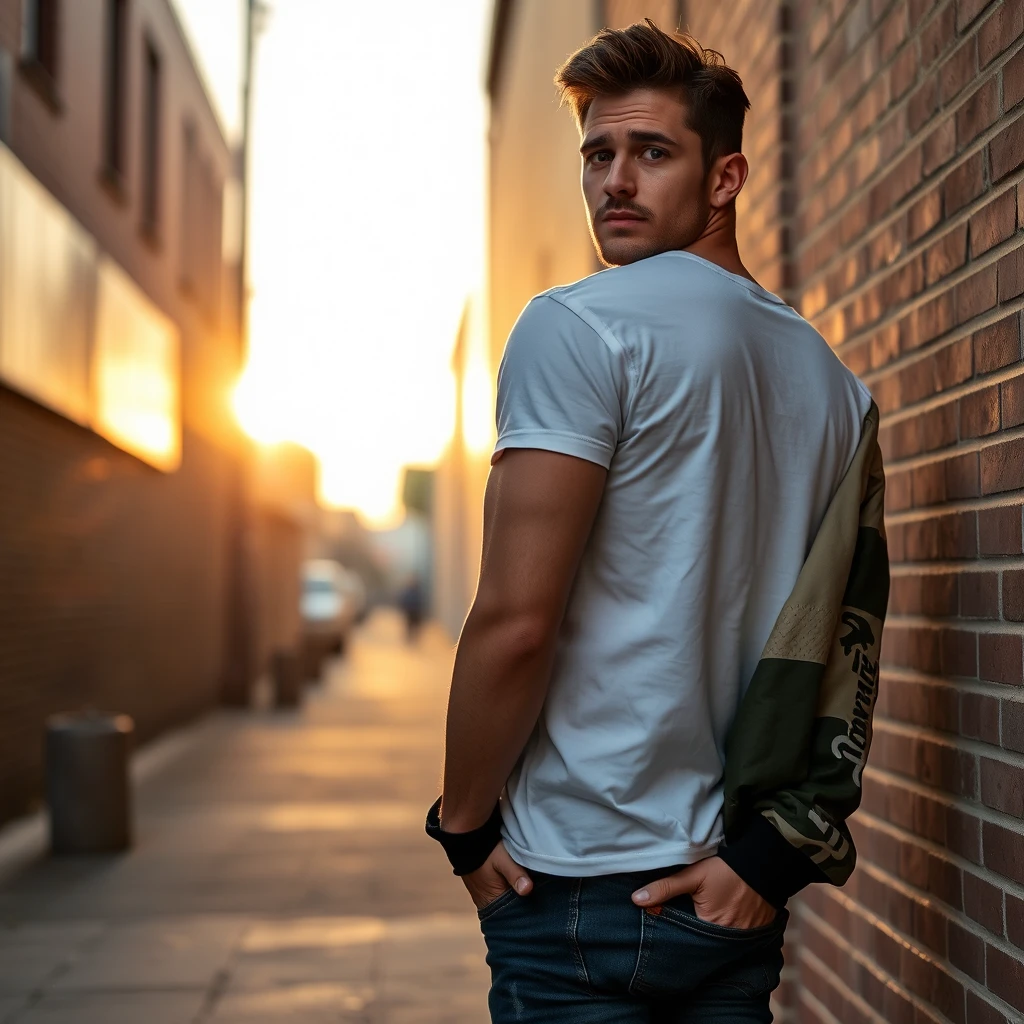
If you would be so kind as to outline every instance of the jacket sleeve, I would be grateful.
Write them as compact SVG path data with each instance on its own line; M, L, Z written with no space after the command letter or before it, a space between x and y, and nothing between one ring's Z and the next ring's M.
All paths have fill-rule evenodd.
M883 520L884 476L877 439L878 411L872 403L854 460L830 505L790 597L779 616L741 704L727 742L725 774L725 842L718 854L755 890L776 907L815 880L843 885L855 867L856 851L846 822L860 804L862 775L871 740L872 716L878 689L880 643L889 590L889 569Z

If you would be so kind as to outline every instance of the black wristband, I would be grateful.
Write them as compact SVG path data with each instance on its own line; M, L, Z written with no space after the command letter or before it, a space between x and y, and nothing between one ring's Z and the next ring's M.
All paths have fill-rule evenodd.
M425 830L428 836L440 843L453 867L453 874L460 876L472 873L482 866L501 839L502 816L498 804L485 824L469 832L449 832L442 830L439 817L442 798L440 796L427 813Z
M787 900L809 884L828 881L828 877L810 858L790 844L761 814L754 814L741 833L726 842L718 851L718 856L751 888L775 908L784 908Z

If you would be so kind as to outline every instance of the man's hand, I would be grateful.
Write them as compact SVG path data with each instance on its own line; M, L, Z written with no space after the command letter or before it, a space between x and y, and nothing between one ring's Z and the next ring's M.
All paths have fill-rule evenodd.
M532 891L533 883L522 867L512 860L503 843L499 842L483 865L478 869L470 874L461 877L477 909L482 909L510 888L514 888L520 897Z
M777 913L776 909L751 888L719 857L713 856L687 867L671 876L655 881L633 894L633 902L642 907L656 907L681 894L691 894L697 916L710 923L740 929L752 929L772 923Z

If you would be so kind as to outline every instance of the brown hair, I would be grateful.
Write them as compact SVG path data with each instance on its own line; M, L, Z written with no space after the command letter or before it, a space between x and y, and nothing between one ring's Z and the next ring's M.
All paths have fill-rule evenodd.
M704 169L706 173L719 156L741 151L744 116L750 105L739 75L725 64L723 57L716 51L704 48L689 34L670 34L659 29L649 18L621 30L603 29L589 42L572 54L556 73L555 80L563 102L570 106L578 124L582 124L595 97L602 95L618 95L642 88L679 89L687 108L687 126L701 138Z

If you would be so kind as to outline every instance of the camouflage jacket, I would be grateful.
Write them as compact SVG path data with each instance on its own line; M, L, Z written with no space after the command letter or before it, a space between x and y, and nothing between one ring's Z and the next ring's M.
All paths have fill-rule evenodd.
M879 411L872 402L854 459L830 504L790 596L779 615L741 703L726 745L724 817L726 840L718 852L749 885L777 907L810 882L846 883L855 865L856 851L846 822L860 804L862 774L871 739L873 710L878 689L880 640L889 593L889 569L883 518L884 474L877 440Z

